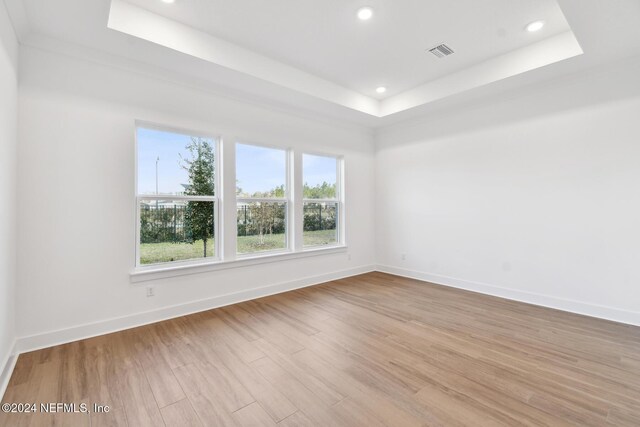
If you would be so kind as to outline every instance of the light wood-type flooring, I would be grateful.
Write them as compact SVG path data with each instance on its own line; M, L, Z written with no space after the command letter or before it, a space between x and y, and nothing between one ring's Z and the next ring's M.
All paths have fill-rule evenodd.
M371 273L329 283L21 355L2 402L59 402L109 405L111 412L100 414L0 414L0 426L58 425L63 426L302 426L568 426L640 426L640 328L572 314L379 273Z

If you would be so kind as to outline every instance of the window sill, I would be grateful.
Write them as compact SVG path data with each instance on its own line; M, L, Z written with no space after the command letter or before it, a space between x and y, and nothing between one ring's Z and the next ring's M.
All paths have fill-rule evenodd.
M286 252L268 253L257 255L239 255L237 259L226 261L219 260L204 262L185 263L178 265L158 265L146 267L139 267L130 272L130 279L131 283L136 283L160 279L227 269L237 268L254 265L276 262L321 255L347 252L347 246L341 245L317 247L305 249L299 252Z

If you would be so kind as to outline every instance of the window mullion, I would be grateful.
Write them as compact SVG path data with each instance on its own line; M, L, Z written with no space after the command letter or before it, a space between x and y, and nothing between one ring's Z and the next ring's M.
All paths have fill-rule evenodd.
M163 195L143 195L137 195L138 201L149 200L169 200L192 201L210 201L214 202L218 200L216 196L209 196L187 195L173 195L169 194Z
M236 151L234 139L230 137L224 139L221 143L222 170L221 174L223 199L221 221L222 231L221 258L225 261L233 260L236 258L237 246L237 211L236 188Z
M339 203L339 199L306 199L306 198L302 200L305 203Z
M337 162L337 193L336 195L338 199L338 213L337 218L338 222L337 226L338 238L338 243L342 244L346 244L345 223L346 225L345 202L345 165L344 158L339 158Z
M235 198L238 203L279 203L287 203L289 199L285 198L266 198L246 197L243 197L239 198Z
M303 230L304 222L303 199L303 184L302 161L302 153L296 151L291 156L291 163L290 184L292 200L290 211L291 213L291 224L290 228L291 236L290 242L292 250L296 251L301 251L303 247Z

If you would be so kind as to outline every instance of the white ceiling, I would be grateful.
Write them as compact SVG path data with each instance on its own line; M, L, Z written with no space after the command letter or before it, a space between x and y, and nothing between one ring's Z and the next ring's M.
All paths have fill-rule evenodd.
M386 98L491 58L570 30L556 0L419 0L235 0L177 0L175 4L168 5L158 0L128 0L133 4L304 71L365 95L380 99ZM456 51L453 56L440 60L424 50L444 42ZM367 22L356 19L356 9L366 4L374 8L374 17ZM529 22L542 19L547 23L538 33L528 33L524 28ZM374 91L379 86L387 86L387 92L381 96Z
M364 0L178 0L171 6L156 0L112 0L121 13L115 13L111 0L5 0L23 44L133 67L210 90L277 107L314 114L375 128L426 115L478 97L486 97L513 88L577 72L626 57L640 55L640 0L368 0L376 14L370 22L359 22L354 13ZM423 51L444 41L457 51L453 56L440 60ZM526 23L540 18L548 21L541 33L529 34L523 30ZM372 90L382 84L390 89L382 99Z
M461 15L446 21L434 20L427 31L411 24L413 16L428 13L427 3L414 4L414 10L408 10L399 2L384 8L400 12L397 22L382 26L374 19L368 22L357 21L353 6L341 12L342 6L318 3L290 13L276 26L282 29L283 36L277 36L273 28L258 28L265 22L277 21L289 9L279 0L268 3L281 7L246 11L255 21L248 18L226 17L225 40L197 27L207 18L192 18L185 23L175 19L175 9L161 9L164 16L136 5L127 0L112 0L108 24L109 28L278 85L378 117L384 117L468 90L582 54L582 49L566 23L556 3L550 0L548 10L530 13L525 8L513 8L514 0L491 0L499 12L488 13L476 3L463 4L463 0L454 3L468 7L449 11L451 2L441 1L442 12ZM373 87L383 84L379 75L386 73L392 89L400 85L403 90L379 100L344 85L339 79L347 80L353 85L363 85L363 81L371 79ZM447 35L463 49L452 56L435 61L414 39L432 39L427 48L442 42L452 43L435 37L437 33ZM533 13L545 14L551 23L535 37L525 31L526 24L541 18ZM306 20L306 29L313 23L322 22L327 34L306 36L297 25L300 19ZM311 42L319 53L305 56L302 67L289 65L303 56L300 52ZM178 0L186 2L189 13L211 15L204 10L196 10L196 0ZM333 73L339 80L330 80L319 75L315 67L321 67L328 73ZM250 49L228 40L236 38L261 46ZM147 0L144 5L155 5L161 0ZM205 5L216 8L215 0L207 0ZM342 24L344 14L349 16L350 24ZM285 61L277 57L278 52L287 57ZM375 48L375 43L382 46L384 53ZM516 18L523 22L509 23ZM495 36L484 27L493 29ZM332 26L334 35L329 36ZM519 0L524 4L530 0Z

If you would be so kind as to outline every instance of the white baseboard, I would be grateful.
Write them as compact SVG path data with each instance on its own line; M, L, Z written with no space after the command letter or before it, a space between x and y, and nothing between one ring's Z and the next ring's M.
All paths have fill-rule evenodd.
M211 309L293 290L369 272L375 271L375 265L369 265L296 280L257 288L167 307L159 309L77 326L18 338L15 347L15 353L22 353L106 334L136 327Z
M424 272L383 265L378 265L376 270L382 272L404 277L416 279L440 285L467 290L489 295L569 312L613 321L632 325L640 326L640 312L629 311L606 306L572 300L501 287L493 285Z
M16 347L16 341L15 339L9 351L0 365L0 401L2 400L15 366L17 360Z
M373 271L377 271L420 280L432 283L476 292L603 319L640 326L640 313L587 303L517 290L435 274L382 265L369 265L267 286L219 296L135 314L19 338L14 342L13 351L6 357L0 376L0 390L3 394L19 354L26 352L132 328L194 313L323 283Z

